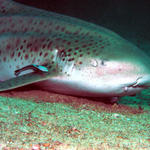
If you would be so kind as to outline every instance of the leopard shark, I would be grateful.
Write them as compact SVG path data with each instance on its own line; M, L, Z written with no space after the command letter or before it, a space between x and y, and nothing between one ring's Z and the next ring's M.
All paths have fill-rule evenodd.
M91 97L120 97L128 95L133 95L150 86L150 58L140 49L114 32L98 25L75 18L24 5L10 0L0 0L0 81L0 91L7 91L27 85L34 84L42 89L68 95Z

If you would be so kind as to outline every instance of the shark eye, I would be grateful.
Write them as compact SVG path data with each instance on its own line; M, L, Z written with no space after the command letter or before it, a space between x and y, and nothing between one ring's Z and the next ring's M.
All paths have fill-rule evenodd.
M96 67L98 66L98 63L96 59L92 59L90 63L91 66Z

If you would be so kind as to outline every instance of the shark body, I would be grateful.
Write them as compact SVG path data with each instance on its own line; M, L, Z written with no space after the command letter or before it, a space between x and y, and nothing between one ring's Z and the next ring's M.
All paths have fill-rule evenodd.
M42 88L47 90L71 95L95 97L118 97L128 95L132 95L150 86L150 72L149 68L150 64L150 58L137 47L110 30L104 28L78 19L30 7L8 0L0 0L0 70L2 70L0 74L0 91L4 91L34 83Z

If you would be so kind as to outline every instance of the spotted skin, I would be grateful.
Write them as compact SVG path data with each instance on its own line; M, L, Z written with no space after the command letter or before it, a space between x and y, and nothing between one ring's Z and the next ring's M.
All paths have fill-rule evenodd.
M5 77L3 73L0 76L1 79L6 80L10 78L15 77L14 72L14 71L30 64L38 64L47 67L48 69L55 68L59 65L60 69L60 73L62 69L63 71L64 66L71 64L76 61L76 65L80 68L81 67L79 66L84 64L84 57L98 55L100 51L101 52L103 51L104 47L108 47L111 43L107 40L104 40L104 42L100 43L97 42L97 40L90 40L92 39L86 40L81 40L78 38L74 38L75 39L70 42L70 40L74 37L70 36L66 36L60 37L62 36L55 34L56 35L47 36L43 35L33 34L14 34L6 33L1 36L0 41L4 45L0 45L0 63L1 61L0 69L5 69L6 66L8 68L10 72L5 74ZM63 72L69 75L69 73L67 73L67 69ZM99 47L98 51L97 47ZM18 63L19 60L19 65Z
M150 86L150 70L149 72L150 61L149 57L145 55L142 51L115 33L102 27L74 18L30 7L8 0L0 0L0 70L4 70L0 74L0 91L8 90L34 83L44 89L61 93L72 95L96 97L101 97L106 96L111 97L129 95L134 94ZM43 66L48 69L48 72L39 72L27 66L32 66L32 64ZM21 70L20 75L16 77L15 73L17 69Z
M99 44L95 41L90 39L81 41L78 37L78 43L76 38L70 42L68 41L74 37L70 36L63 36L63 38L59 36L59 39L57 34L55 35L48 36L36 34L26 34L28 33L20 34L14 34L6 33L1 35L0 42L4 44L0 46L0 69L4 71L0 75L1 81L5 81L0 84L0 89L1 91L10 89L18 87L39 81L45 80L52 77L59 75L64 75L68 77L71 76L71 72L70 67L73 63L75 69L81 70L85 62L85 57L98 55L98 53L104 49L104 45L106 47L110 44L107 40L102 44L101 42L101 50L97 51L96 52L96 48ZM22 77L16 77L15 72L17 69L21 69L23 67L31 64L36 64L44 66L47 68L49 73L43 73L43 76L38 74L37 75L30 70L24 73L21 73Z

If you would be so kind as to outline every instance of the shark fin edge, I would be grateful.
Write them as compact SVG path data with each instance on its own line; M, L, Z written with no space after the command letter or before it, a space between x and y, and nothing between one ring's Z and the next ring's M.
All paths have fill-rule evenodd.
M47 80L49 78L50 78L51 75L47 73L39 73L33 72L31 73L30 73L20 76L7 80L0 82L0 92L2 91L6 91L17 88L31 84L37 82Z

